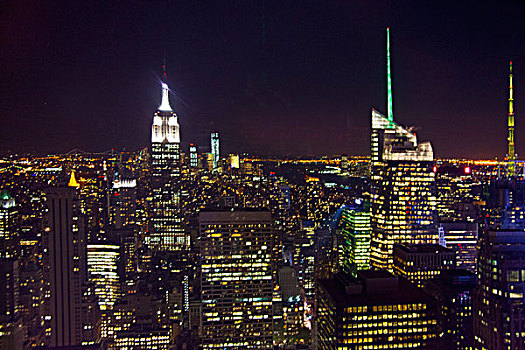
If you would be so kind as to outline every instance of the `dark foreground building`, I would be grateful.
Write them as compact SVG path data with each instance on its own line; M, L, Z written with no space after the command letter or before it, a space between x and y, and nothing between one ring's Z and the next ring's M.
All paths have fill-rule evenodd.
M500 230L487 232L483 239L478 257L478 283L473 304L475 341L476 349L489 349L493 350L512 349L525 349L525 301L524 297L525 287L525 234L523 230Z
M429 345L438 334L438 329L434 301L420 289L403 279L399 279L385 271L364 270L360 272L357 279L339 273L333 279L319 280L317 295L317 312L315 325L314 348L322 350L327 349L399 349L420 348Z

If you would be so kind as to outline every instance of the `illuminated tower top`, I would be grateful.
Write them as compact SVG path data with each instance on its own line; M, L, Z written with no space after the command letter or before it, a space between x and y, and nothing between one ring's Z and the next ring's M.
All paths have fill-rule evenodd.
M162 97L161 104L158 109L161 111L166 112L171 112L173 111L170 105L169 100L169 88L167 84L163 82L162 83Z
M165 141L169 143L179 143L180 139L178 119L176 114L171 107L169 101L169 93L170 89L166 83L162 81L162 96L161 103L157 111L154 115L153 119L151 139L152 142L161 143Z
M77 181L75 176L75 172L76 171L72 170L70 176L69 182L68 183L68 187L73 187L77 188L79 187L79 183Z
M389 32L390 28L388 26L387 31L387 92L387 117L390 122L394 121L393 120L393 99L392 94L391 73L390 52L390 36Z
M514 122L513 99L513 82L512 65L512 61L510 61L509 83L509 103L508 126L508 158L509 164L508 168L509 176L515 176L515 163L516 157L515 153L514 136Z

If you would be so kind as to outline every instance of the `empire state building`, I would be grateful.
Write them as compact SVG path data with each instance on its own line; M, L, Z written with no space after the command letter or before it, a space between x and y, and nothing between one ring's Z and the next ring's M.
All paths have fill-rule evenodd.
M161 103L154 115L151 132L151 183L153 198L150 223L150 231L147 240L148 246L154 250L180 250L188 248L190 243L189 235L185 235L182 225L182 213L180 199L180 179L181 175L180 152L180 131L177 114L172 109L169 102L169 88L167 84L162 82L162 98Z

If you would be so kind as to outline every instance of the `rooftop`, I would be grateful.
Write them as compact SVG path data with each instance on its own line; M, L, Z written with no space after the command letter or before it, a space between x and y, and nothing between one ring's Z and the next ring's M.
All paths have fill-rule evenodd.
M419 288L402 278L398 278L386 271L374 270L365 270L360 273L360 278L358 279L343 274L339 274L330 279L324 279L319 281L320 287L325 290L339 307L366 305L386 305L408 303L432 302L431 298Z
M413 245L405 244L396 244L393 249L399 249L407 253L448 253L453 252L452 250L437 244L411 244Z

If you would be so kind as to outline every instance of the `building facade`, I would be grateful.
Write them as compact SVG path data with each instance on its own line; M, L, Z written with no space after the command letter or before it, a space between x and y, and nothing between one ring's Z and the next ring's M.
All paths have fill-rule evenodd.
M270 211L237 211L199 212L201 255L202 345L202 349L273 349L273 322L272 299L274 286L271 267L272 237L272 224Z
M314 348L319 350L338 349L352 350L363 349L425 348L437 337L438 327L434 301L420 289L403 280L396 277L385 271L378 271L366 270L359 273L360 278L356 279L344 274L338 274L333 278L319 281L318 290L317 312L315 326Z
M476 269L477 243L478 239L478 224L473 222L460 221L458 222L443 222L439 224L438 230L442 231L444 238L446 247L456 252L456 267L459 269L465 269L474 273Z
M18 257L18 246L19 236L16 219L18 215L15 201L7 191L3 190L0 194L0 258L14 258Z
M341 229L342 241L340 247L341 251L339 255L342 271L356 276L358 271L370 268L370 205L369 201L359 201L355 205L343 208L341 219Z
M456 259L455 252L436 244L422 244L418 245L396 244L394 247L394 261L393 270L395 275L401 276L418 286L422 287L426 280L437 277L442 271L455 269L456 265Z
M219 133L217 132L212 132L211 135L211 141L210 139L211 145L211 152L213 159L213 163L212 167L213 171L217 170L219 166L220 154Z
M408 129L401 127L374 110L372 114L372 161L371 194L371 265L377 268L392 270L393 266L393 245L398 243L417 244L429 244L438 242L438 236L436 224L436 191L433 167L433 152L431 144L427 142L418 143L416 135Z
M478 261L478 283L473 302L475 346L479 350L525 349L525 254L525 236L522 230L497 230L486 232L480 246Z
M49 188L47 195L47 205L48 211L45 216L43 240L44 254L43 253L46 306L44 319L48 325L46 332L48 346L62 346L81 345L83 331L82 308L82 282L85 277L85 248L83 226L80 208L80 203L76 188L71 187Z

